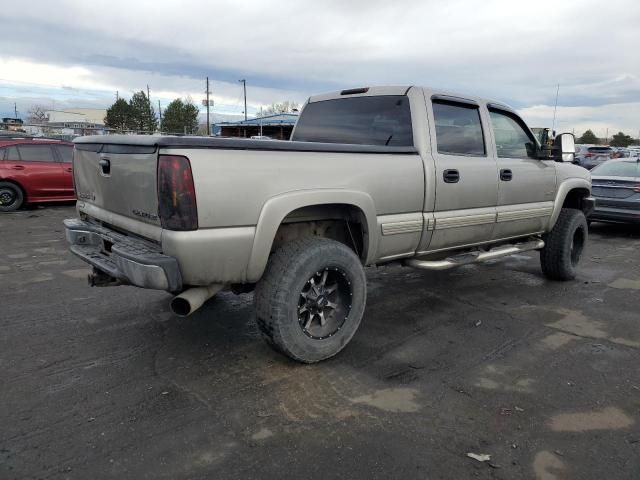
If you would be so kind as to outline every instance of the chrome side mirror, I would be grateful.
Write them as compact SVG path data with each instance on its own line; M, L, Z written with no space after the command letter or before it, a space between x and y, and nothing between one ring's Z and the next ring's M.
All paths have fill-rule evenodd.
M563 133L555 136L553 147L553 154L554 160L561 162L573 162L575 158L575 138L573 134L569 133Z

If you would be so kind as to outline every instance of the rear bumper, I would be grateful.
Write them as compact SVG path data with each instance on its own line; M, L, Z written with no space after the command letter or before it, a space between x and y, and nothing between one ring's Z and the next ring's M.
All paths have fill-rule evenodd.
M640 210L624 209L618 208L602 207L597 205L595 209L588 218L592 221L616 222L625 223L640 223Z
M179 292L182 288L182 278L177 260L173 257L162 254L158 245L136 238L128 236L102 226L77 219L68 219L64 221L66 239L70 244L70 251L93 267L122 282L144 288L163 290L171 292Z

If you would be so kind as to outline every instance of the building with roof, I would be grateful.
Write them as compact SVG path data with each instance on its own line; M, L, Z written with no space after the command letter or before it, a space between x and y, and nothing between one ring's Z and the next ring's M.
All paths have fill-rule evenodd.
M288 140L298 118L298 113L283 113L233 122L220 122L212 125L212 134L216 136L231 137L240 137L265 136L273 139Z

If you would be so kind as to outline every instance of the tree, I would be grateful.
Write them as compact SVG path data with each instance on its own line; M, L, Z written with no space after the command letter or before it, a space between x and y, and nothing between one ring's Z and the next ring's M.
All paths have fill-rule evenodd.
M615 147L627 147L633 143L634 141L632 137L623 133L624 132L618 132L617 134L613 135L612 139L609 144Z
M129 106L131 110L132 122L135 130L146 133L153 133L157 128L157 121L155 111L144 91L140 91L135 93L134 93L129 103Z
M598 139L592 131L593 130L587 129L582 136L577 139L577 143L582 144L597 144L599 143Z
M28 114L27 122L33 124L42 124L48 122L48 117L46 113L48 109L41 105L35 104L29 109Z
M291 113L295 110L299 109L298 103L287 100L283 102L277 103L273 103L262 110L262 116L274 115L284 113Z
M105 118L104 119L105 126L120 132L127 130L131 130L136 128L131 107L127 101L121 98L120 98L107 109Z
M169 103L164 111L162 122L161 130L170 133L186 133L191 134L198 131L198 118L199 110L188 97L185 101L179 98Z

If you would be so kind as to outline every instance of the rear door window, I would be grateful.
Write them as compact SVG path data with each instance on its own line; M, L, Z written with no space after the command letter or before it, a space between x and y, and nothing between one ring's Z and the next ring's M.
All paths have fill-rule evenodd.
M19 145L18 147L20 154L21 160L24 161L51 162L55 162L56 160L52 150L51 146L47 145Z
M480 115L478 106L454 102L433 100L433 108L436 131L436 141L438 153L456 155L485 156L486 152Z
M310 103L306 105L296 125L292 139L296 141L388 146L413 146L413 140L411 116L408 96L365 96L363 97L342 98Z

